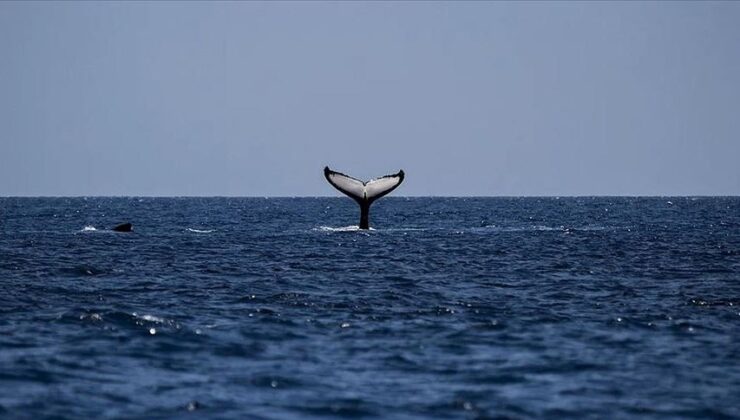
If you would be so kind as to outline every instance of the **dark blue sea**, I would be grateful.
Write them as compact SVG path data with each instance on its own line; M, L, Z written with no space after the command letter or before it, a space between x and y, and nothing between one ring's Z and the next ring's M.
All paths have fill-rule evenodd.
M644 198L383 198L372 206L369 231L358 231L359 207L346 198L0 198L0 418L182 418L261 419L348 417L395 419L438 418L740 418L740 198L678 197ZM122 222L134 223L132 233L115 233L108 229Z

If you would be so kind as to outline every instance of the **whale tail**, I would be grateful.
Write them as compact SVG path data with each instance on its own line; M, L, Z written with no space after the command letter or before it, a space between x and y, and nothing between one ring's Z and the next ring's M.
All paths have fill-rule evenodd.
M339 172L332 171L328 166L324 168L324 175L328 182L338 190L356 201L361 208L360 229L369 229L369 209L371 204L376 200L386 195L398 187L404 179L405 175L403 169L392 175L388 175L366 181L362 181Z

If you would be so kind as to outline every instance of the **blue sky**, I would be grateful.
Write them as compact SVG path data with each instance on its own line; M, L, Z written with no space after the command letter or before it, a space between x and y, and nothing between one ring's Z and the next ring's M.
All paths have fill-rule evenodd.
M364 179L404 169L408 175L396 195L740 195L740 3L723 2L531 3L432 2L124 3L0 3L0 9L0 195L184 195L293 196L338 195L322 178L324 165Z

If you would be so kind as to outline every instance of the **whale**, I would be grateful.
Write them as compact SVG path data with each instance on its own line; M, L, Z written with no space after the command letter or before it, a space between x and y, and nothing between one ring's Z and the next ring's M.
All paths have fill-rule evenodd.
M335 188L344 194L355 200L360 207L360 218L359 229L369 229L369 211L371 204L380 198L388 194L395 189L403 182L405 175L403 170L399 170L397 174L387 175L372 179L368 181L363 181L333 170L331 170L327 165L324 169L324 174L327 181Z
M130 223L124 223L118 225L111 229L114 231L119 232L132 232L133 228L132 224Z

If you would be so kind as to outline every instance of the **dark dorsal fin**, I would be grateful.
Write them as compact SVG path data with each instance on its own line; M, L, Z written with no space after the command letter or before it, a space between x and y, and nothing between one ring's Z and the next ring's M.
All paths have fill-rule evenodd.
M112 230L118 232L130 232L134 229L133 228L131 223L124 223L114 227Z

